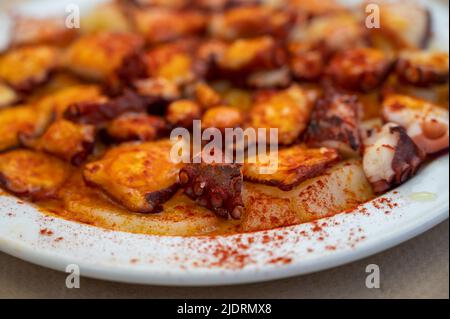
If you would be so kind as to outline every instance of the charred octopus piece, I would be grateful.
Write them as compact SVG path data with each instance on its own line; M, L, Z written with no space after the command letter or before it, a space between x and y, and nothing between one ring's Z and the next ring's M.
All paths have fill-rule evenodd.
M388 75L393 64L392 60L386 56L386 55L383 51L370 48L359 48L357 49L351 49L338 54L332 59L326 73L337 86L344 89L365 92L371 91L379 87Z
M167 127L166 123L162 117L155 116L144 113L125 113L120 116L109 123L106 128L106 132L109 138L116 142L136 141L151 141L156 139L162 135L166 130Z
M320 47L323 53L324 53L328 56L336 53L342 51L363 46L366 44L366 28L364 28L357 16L345 11L340 13L320 16L313 19L311 21L306 27L303 26L292 30L291 37L296 41L315 47Z
M387 97L383 102L382 116L387 121L396 123L406 128L408 134L420 148L428 154L432 154L449 148L449 114L448 110L431 103L424 100L402 95L398 95L394 94Z
M41 112L53 115L55 119L59 119L63 118L64 113L70 105L80 103L104 103L108 98L102 94L101 86L96 85L78 84L61 88L39 99L36 103L36 108Z
M242 125L244 120L244 116L240 110L234 107L226 106L217 106L207 110L204 114L202 118L202 129L212 128L216 128L224 132L228 128L234 128L238 127Z
M149 103L147 100L134 92L130 90L125 90L124 94L118 97L105 102L83 102L70 105L64 113L64 117L69 120L77 123L88 124L101 124L111 120L127 112L145 112Z
M359 114L361 106L356 96L337 94L330 94L317 102L311 116L311 120L305 136L306 143L310 146L315 147L324 147L335 148L342 154L346 156L359 156L361 149L361 140L359 130Z
M79 38L68 47L64 54L62 61L63 66L69 70L87 79L100 80L105 80L114 73L117 68L122 64L123 60L133 52L138 51L142 48L143 42L141 37L132 33L118 32L100 32L86 35Z
M70 175L71 171L70 165L59 159L50 155L29 150L18 149L7 153L0 154L0 185L11 192L18 195L28 197L33 200L46 199L55 196L57 192Z
M41 133L47 126L49 121L49 117L46 112L41 112L31 106L25 105L17 106L10 108L0 109L0 152L19 146L20 142L19 138L19 134L28 134L32 135Z
M205 0L193 0L191 4L192 5L202 10L216 12L218 12L237 7L242 6L251 5L255 5L262 2L259 0Z
M195 55L196 67L201 70L205 78L214 78L218 77L219 73L217 62L222 59L230 44L222 40L214 39L208 39L201 42L198 46L195 51Z
M179 126L187 128L191 128L194 120L201 118L201 108L196 102L189 100L179 100L174 102L173 102L168 106L166 114L166 118L169 123L173 126Z
M312 45L308 43L298 42L289 44L289 63L291 72L294 78L300 80L311 81L315 81L319 79L322 75L324 71L326 58L324 52L317 46Z
M31 90L47 81L51 72L57 67L57 58L60 50L52 46L40 45L36 45L34 46L30 46L17 48L2 54L0 54L0 82L6 83L16 90L25 93L30 92Z
M156 8L140 8L132 11L130 15L133 22L137 30L145 39L148 44L152 45L175 40L187 36L195 36L203 33L207 24L207 16L200 12L192 10L174 10L166 8Z
M76 124L66 120L61 119L54 122L50 125L42 135L36 136L23 133L19 135L21 143L25 146L32 149L52 154L75 165L81 165L84 160L88 157L94 148L95 136L95 127L91 125Z
M250 72L265 70L272 70L281 67L286 60L286 54L279 46L274 39L268 36L257 37L259 38L245 39L240 39L233 42L229 45L223 54L218 59L217 64L219 68L224 75L243 74Z
M332 15L341 12L346 12L347 8L335 0L290 0L289 3L292 7L305 15L307 19L326 15Z
M189 39L185 39L174 43L162 44L155 47L145 52L145 58L147 66L147 72L150 77L164 79L176 85L184 85L192 82L201 75L200 68L197 68L195 57L193 55L198 45L198 41Z
M281 10L273 8L269 6L242 6L223 12L225 13L216 14L212 16L209 30L213 37L228 40L232 40L240 38L249 38L264 35L270 35L281 39L287 35L289 28L293 21L293 16L286 10Z
M163 203L169 199L178 190L178 175L181 164L174 164L171 160L170 155L172 144L169 140L162 140L154 142L150 142L139 144L124 144L120 146L112 148L99 160L95 162L88 163L83 170L83 175L87 184L98 188L117 202L132 211L142 213L156 213L161 211Z
M396 67L396 73L399 79L404 83L414 85L414 86L425 87L447 83L449 79L449 57L448 53L440 52L429 52L405 51L400 54Z
M212 163L210 164L203 162L201 163L194 163L188 164L180 170L179 179L186 195L197 202L198 204L211 210L220 217L227 218L239 219L243 213L244 209L243 201L241 196L243 183L242 164Z
M267 70L263 70L251 73L246 79L246 83L249 87L262 89L279 88L286 88L291 82L291 76L289 68L285 66L285 67Z
M312 104L307 95L307 92L297 85L293 85L286 90L267 90L259 92L256 97L256 100L251 109L249 117L249 126L256 129L265 127L268 131L272 128L278 128L278 140L281 145L289 145L293 143L306 128L311 114Z
M143 8L152 7L159 7L171 9L182 9L186 8L189 4L192 4L192 0L133 0L131 1L123 1L127 3L126 4L126 5L139 7Z
M419 148L407 134L405 129L393 123L389 123L383 126L381 130L372 132L365 142L365 149L363 159L363 167L366 175L373 187L376 193L382 193L390 189L403 183L415 174L423 161L425 157L425 153Z
M147 61L143 52L139 50L140 51L134 51L129 54L123 58L122 62L115 70L112 76L108 80L108 89L114 93L117 91L123 90L124 87L133 87L135 82L139 80L149 78L148 70L148 66Z
M212 107L217 106L222 103L222 98L219 93L215 91L212 87L205 83L199 83L195 85L194 91L196 100L203 109L208 109Z
M270 163L264 163L258 162L259 157L253 161L247 161L244 165L243 171L244 179L252 182L264 184L277 187L284 191L289 191L306 180L320 175L328 168L339 160L339 156L336 150L324 148L313 149L298 145L289 148L281 149L277 154L276 164L276 168L273 173L263 172L262 169L269 169Z
M177 84L171 82L165 79L161 78L149 78L147 79L141 79L134 82L133 84L138 94L146 99L160 101L172 101L177 99L181 97L180 89Z

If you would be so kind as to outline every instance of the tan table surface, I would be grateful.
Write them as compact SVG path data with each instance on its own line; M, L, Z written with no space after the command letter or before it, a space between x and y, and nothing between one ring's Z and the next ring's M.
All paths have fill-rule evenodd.
M348 265L314 274L287 279L257 284L222 287L192 288L182 288L147 286L122 284L82 278L80 289L66 289L65 284L66 274L47 269L27 263L0 252L0 298L449 298L449 224L448 220L424 234L401 245L382 253ZM368 264L378 264L381 271L381 289L369 289L365 287L365 269Z

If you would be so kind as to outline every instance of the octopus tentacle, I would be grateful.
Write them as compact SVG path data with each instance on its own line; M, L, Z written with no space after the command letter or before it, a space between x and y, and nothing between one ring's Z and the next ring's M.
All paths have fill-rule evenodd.
M356 96L339 94L331 94L320 100L316 104L311 116L311 120L305 136L305 140L308 145L314 147L326 147L338 149L343 154L349 156L357 156L361 151L361 139L359 129L359 115L361 106Z
M440 52L427 52L405 51L400 54L395 70L398 77L403 83L421 87L427 87L435 85L448 83L449 77L449 58L448 53Z
M197 202L198 204L211 210L220 217L227 218L239 219L244 210L244 203L241 195L243 182L242 165L238 164L218 163L212 163L210 164L202 162L203 163L194 163L188 164L181 169L179 175L179 179L186 195Z
M371 133L365 142L366 143L363 159L363 167L366 175L373 187L376 193L382 193L390 189L403 183L413 176L414 176L425 158L425 154L413 141L408 135L404 128L394 123L387 123L380 129Z
M387 97L383 102L382 116L385 120L399 124L407 130L409 136L413 139L416 144L428 154L436 153L449 148L449 115L448 110L427 101L407 96L394 94Z
M371 91L379 87L389 74L393 66L393 62L383 51L369 48L359 48L345 51L336 55L331 61L329 66L326 71L327 74L336 85L344 89L366 92Z

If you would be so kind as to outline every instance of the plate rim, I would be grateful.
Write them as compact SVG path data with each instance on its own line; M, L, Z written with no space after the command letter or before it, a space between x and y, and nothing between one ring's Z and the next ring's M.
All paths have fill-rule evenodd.
M224 270L220 270L220 272L199 270L189 273L189 277L186 281L186 273L176 272L171 274L170 280L159 279L164 272L159 273L144 271L140 269L135 269L130 273L126 267L122 269L116 266L100 266L83 262L76 262L83 270L81 277L124 283L161 286L170 286L175 287L180 286L197 287L231 285L248 284L275 280L314 273L337 267L366 258L396 246L413 238L431 229L449 218L449 207L444 205L432 214L424 214L423 220L412 220L404 226L402 231L392 232L360 244L354 250L348 249L330 254L306 264L295 263L279 268L266 269L248 276L252 269L244 269L237 272ZM0 233L0 251L30 263L65 273L66 266L73 263L69 257L64 257L46 252L39 252L26 245L19 246L2 238ZM98 227L89 225L81 225L87 227ZM159 236L145 235L152 237L167 237ZM123 274L125 269L127 273Z

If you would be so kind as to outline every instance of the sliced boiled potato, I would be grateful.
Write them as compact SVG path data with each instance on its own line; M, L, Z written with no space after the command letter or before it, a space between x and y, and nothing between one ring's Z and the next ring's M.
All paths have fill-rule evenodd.
M66 218L104 228L127 232L155 235L184 236L201 235L208 234L212 232L217 233L229 231L230 223L218 217L212 212L205 208L201 207L184 195L181 191L173 196L170 200L163 204L164 208L163 213L153 214L145 214L133 213L117 205L111 201L99 190L85 185L82 179L81 174L77 173L70 180L61 190L59 195L62 199L64 206L64 210L58 210L58 214Z
M66 218L104 228L134 233L157 235L182 236L233 233L239 230L244 231L256 231L269 229L306 222L354 208L359 204L373 198L373 192L363 173L361 161L351 160L337 165L329 169L325 174L302 183L291 191L285 192L277 188L260 184L244 183L243 196L247 210L240 221L225 220L216 216L213 212L196 204L180 191L164 204L162 213L153 214L141 214L131 212L113 202L98 189L86 186L79 172L74 174L59 192L64 208L58 210L58 214Z
M358 205L369 200L374 197L372 189L364 174L360 160L347 160L329 169L323 175L307 180L287 193L275 187L249 183L245 183L243 195L246 206L246 211L243 217L241 226L243 231L255 231L296 224L333 215L337 213L352 209Z

